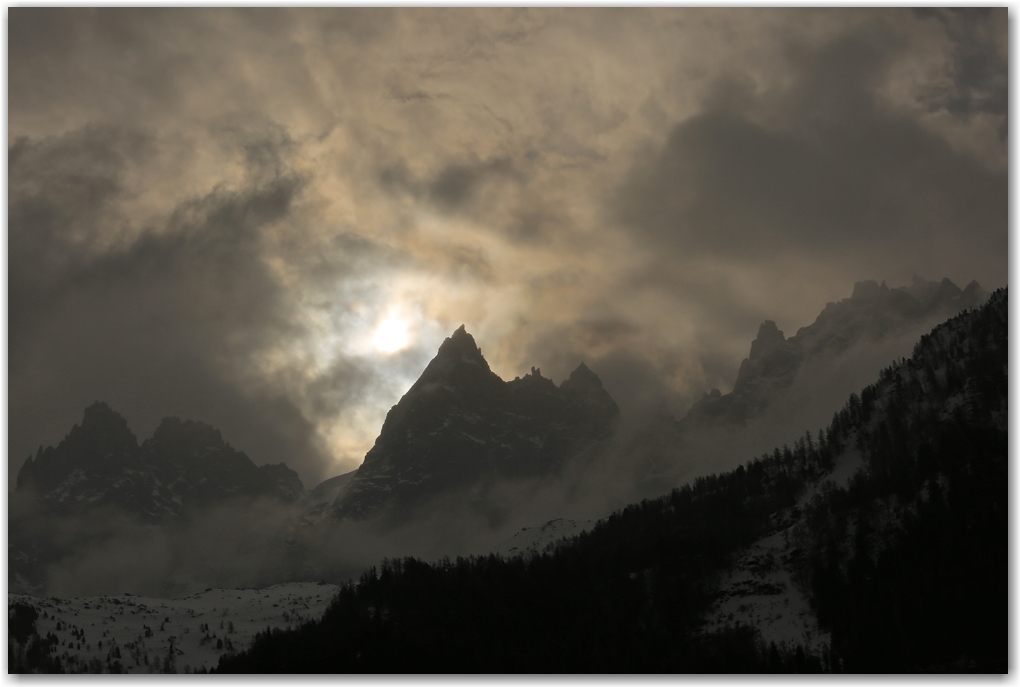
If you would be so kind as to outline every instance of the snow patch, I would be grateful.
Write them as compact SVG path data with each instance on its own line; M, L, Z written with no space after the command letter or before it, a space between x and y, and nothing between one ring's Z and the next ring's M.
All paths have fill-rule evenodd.
M499 554L506 557L538 555L547 552L552 552L564 538L571 538L595 526L596 521L590 520L576 520L559 518L550 521L540 526L524 527L509 538L492 549L491 553Z
M775 642L778 648L794 649L798 644L814 653L820 653L831 641L830 633L822 631L806 595L798 588L784 562L789 558L792 526L759 540L748 548L722 581L718 599L709 611L704 629L708 632L741 626L751 626L757 629L765 643Z

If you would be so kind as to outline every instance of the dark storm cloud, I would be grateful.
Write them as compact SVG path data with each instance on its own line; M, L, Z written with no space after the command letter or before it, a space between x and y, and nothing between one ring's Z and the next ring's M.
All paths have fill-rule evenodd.
M397 193L404 192L413 194L417 192L417 183L407 165L406 160L401 160L392 164L382 167L378 172L378 179L381 187L385 190L391 193Z
M403 160L382 167L378 174L378 180L381 187L390 194L407 194L417 199L425 200L444 213L468 215L512 244L530 244L545 242L553 232L561 231L570 224L564 217L562 211L535 193L527 193L528 177L521 166L506 156L486 160L469 162L458 161L443 165L434 175L417 180ZM507 209L494 210L494 198L504 201L509 197L514 199Z
M194 66L194 55L189 55L186 49L170 49L157 60L141 58L164 49L158 36L150 32L163 22L171 22L179 11L164 9L96 8L23 8L10 11L11 29L9 33L9 96L17 105L18 112L50 110L56 104L70 114L80 110L112 107L119 110L132 109L142 102L157 107L169 108L182 99L180 75ZM132 97L110 102L110 83L131 89Z
M481 161L451 163L444 166L428 179L420 181L414 177L403 160L382 168L379 173L379 181L383 188L391 192L403 192L428 199L439 208L448 212L460 211L473 200L480 187L487 181L496 178L519 178L519 174L510 159L505 157Z
M458 164L448 166L439 172L434 179L428 183L429 197L440 206L449 209L456 209L471 199L478 186L488 177L512 175L513 169L511 162L508 159L502 158L474 164Z
M211 125L211 132L220 145L229 150L233 148L242 151L249 172L268 180L288 173L284 157L287 153L296 150L296 145L285 128L265 115L256 113L235 114L220 118Z
M309 76L303 47L292 38L301 15L279 8L218 9L213 8L20 8L11 11L9 88L11 129L34 134L73 129L91 121L130 125L142 121L151 126L190 129L226 112L286 114L285 108L265 108L267 95L303 112L305 123L320 133L332 124L332 116L322 107L318 84ZM352 12L316 27L317 43L355 44L367 38L355 38L351 30L360 25L370 37L373 22Z
M919 17L936 19L942 24L953 45L952 86L934 91L930 105L932 109L944 108L955 115L966 117L974 113L1007 114L1008 88L1007 57L991 38L999 22L1005 21L1004 10L989 8L915 8L915 12ZM1005 123L1001 133L1005 136Z
M623 318L609 316L595 319L585 320L578 323L578 330L585 341L586 347L599 347L609 345L619 345L627 338L638 333L639 329L635 324Z
M351 360L340 358L323 374L317 377L309 387L307 393L309 398L312 415L316 420L327 419L335 416L346 408L359 402L371 391L371 383L375 381L371 371ZM316 485L305 485L310 488Z
M114 203L123 192L123 178L132 164L152 154L152 140L138 131L125 131L103 126L92 126L63 136L34 141L19 136L8 148L8 251L17 259L9 260L9 322L12 348L33 318L39 318L47 306L47 293L61 289L60 281L81 268L103 247L101 241L114 237L125 221L115 210Z
M691 363L681 351L637 351L629 347L620 347L590 358L587 363L599 376L604 386L614 398L619 400L625 421L637 427L655 421L662 416L682 416L690 405L696 400L695 395L689 392L690 384L676 384L671 375L678 373L682 375L689 371Z
M793 253L809 258L846 258L865 264L876 257L888 259L890 251L917 250L925 257L932 238L963 241L962 228L967 227L968 241L980 243L1001 239L1006 220L1005 173L991 172L907 119L885 111L876 100L872 87L894 50L869 38L851 35L815 51L792 50L802 68L796 84L786 92L762 95L747 116L721 110L708 110L676 125L663 147L633 170L616 201L617 214L636 232L655 245L693 257L709 253L748 259Z
M424 184L425 196L439 209L448 213L460 212L469 215L482 226L497 233L512 245L547 243L554 233L564 238L572 228L562 209L529 187L529 176L518 163L505 156L471 163L453 163L444 167ZM391 179L401 179L397 170Z
M234 190L219 188L204 196L179 204L162 226L91 252L82 248L79 234L94 241L116 233L116 203L130 155L145 153L143 136L91 128L43 141L18 140L8 149L13 181L10 188L10 243L14 256L10 273L10 450L16 466L43 436L53 443L79 418L82 407L99 397L122 411L135 427L151 428L161 416L175 414L211 422L258 463L286 461L307 479L321 476L327 459L316 437L315 428L285 395L271 387L243 384L244 363L274 340L297 332L282 291L262 258L262 232L288 214L304 183L298 175L280 172L279 147L285 139L245 135L241 146L253 184Z

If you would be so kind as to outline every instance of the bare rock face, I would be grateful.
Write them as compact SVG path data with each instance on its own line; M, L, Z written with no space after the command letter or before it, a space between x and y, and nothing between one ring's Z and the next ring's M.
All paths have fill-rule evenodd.
M233 503L246 504L265 499L282 503L295 503L301 499L305 490L297 474L283 463L257 467L249 458L226 443L218 430L204 423L171 417L164 419L151 437L139 445L125 418L101 401L86 408L83 417L56 447L42 448L25 462L18 474L16 489L10 495L8 534L9 575L13 589L38 593L43 587L49 566L71 554L86 542L99 542L112 533L102 523L114 522L147 527L170 527L202 519L205 509Z
M74 426L57 447L40 448L35 457L29 457L19 472L17 479L17 491L22 495L31 493L51 511L63 515L71 515L94 507L114 506L147 519L156 519L174 509L166 494L159 491L155 477L142 461L140 448L125 419L103 402L97 402L85 409L82 422Z
M238 451L223 440L220 431L205 423L172 417L163 420L150 439L146 440L141 447L142 461L156 477L161 488L166 489L170 499L184 508L212 506L239 497L270 497L291 503L301 496L303 488L297 474L282 463L258 467L243 453Z
M533 367L531 374L506 383L492 372L471 335L462 326L447 338L415 384L388 413L381 432L356 474L335 502L333 511L336 518L361 519L380 512L407 512L448 489L480 485L493 480L536 477L555 473L570 459L602 443L611 435L619 410L597 376L582 363L559 387Z
M172 417L164 419L151 438L139 445L123 417L103 402L97 402L85 409L84 417L56 447L41 448L35 457L27 460L17 475L17 490L22 497L30 494L57 515L70 515L98 507L112 506L144 521L159 521L181 517L191 508L213 506L240 497L267 497L289 502L297 500L304 490L296 473L282 464L258 467L245 455L224 442L218 430L204 423Z

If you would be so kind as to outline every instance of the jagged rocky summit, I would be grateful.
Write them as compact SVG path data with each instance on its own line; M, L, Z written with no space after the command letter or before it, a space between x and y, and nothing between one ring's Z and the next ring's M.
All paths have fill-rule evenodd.
M765 409L785 389L791 385L804 361L841 353L860 341L877 341L913 326L941 321L966 309L976 307L987 301L988 295L976 281L972 281L962 290L946 277L940 282L929 282L915 275L910 287L892 287L869 280L855 283L851 297L836 303L829 302L813 323L799 330L788 339L772 320L766 320L761 324L748 356L741 364L732 391L726 395L714 389L704 395L680 422L681 429L742 425Z
M8 551L9 587L28 594L44 592L52 566L77 554L83 545L99 545L128 522L145 527L169 528L201 520L210 508L229 505L245 506L266 500L297 507L305 492L299 476L284 464L256 466L247 456L224 441L219 431L204 423L171 417L163 420L152 436L140 445L123 417L101 401L86 408L83 417L56 447L41 448L26 460L18 473L15 490L9 494ZM120 523L112 530L102 523Z
M40 448L36 455L28 458L17 475L17 488L19 495L37 499L55 514L68 515L99 506L113 506L149 522L184 516L189 509L213 506L237 498L269 497L288 503L296 501L305 491L298 475L284 464L256 466L247 456L224 441L219 431L205 423L171 417L163 420L152 436L140 445L123 417L103 402L97 402L85 409L82 424L76 424L56 447Z
M338 496L332 509L336 518L362 519L381 511L406 512L451 488L481 488L491 481L547 475L557 472L567 461L603 444L610 436L620 411L595 374L582 362L559 387L533 367L531 373L507 383L492 372L472 336L462 326L447 338L415 384L389 412L377 441L346 488Z

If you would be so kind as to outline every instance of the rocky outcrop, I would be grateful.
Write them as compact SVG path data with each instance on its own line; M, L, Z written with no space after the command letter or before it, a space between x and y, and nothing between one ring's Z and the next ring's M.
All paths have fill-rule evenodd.
M186 508L210 506L240 497L273 497L285 502L293 502L302 495L303 487L296 473L284 464L257 466L246 456L224 441L219 431L205 423L173 417L163 420L150 439L143 443L141 450L143 463L157 476L160 487L168 491L172 499Z
M859 342L868 341L876 342L914 326L943 320L963 310L981 305L989 296L975 280L962 290L946 277L940 282L929 282L915 276L911 286L892 288L871 280L856 283L850 298L828 303L812 324L802 328L788 340L773 321L767 320L761 324L748 356L741 364L731 393L722 394L715 390L705 394L680 422L682 429L742 425L765 409L791 384L805 361L841 353Z
M243 453L236 450L223 440L219 431L205 423L171 417L164 419L152 436L140 445L123 417L104 403L96 402L85 410L84 417L56 447L41 448L35 457L30 457L19 471L16 488L20 495L35 497L55 514L66 515L101 506L112 506L149 522L183 517L189 509L218 505L236 498L268 497L290 503L300 498L304 490L296 473L283 464L258 467Z
M360 519L381 511L408 511L451 488L481 485L490 480L534 477L556 473L565 462L608 439L620 411L595 374L582 363L559 387L533 367L531 373L507 383L492 372L472 337L463 326L447 338L415 384L389 412L374 446L334 506L334 517Z
M160 490L155 476L142 460L140 448L125 419L104 403L97 402L85 409L82 423L74 425L57 447L40 448L35 457L28 458L17 475L17 491L22 495L30 493L55 514L69 515L91 507L113 506L151 520L177 511L168 494Z

